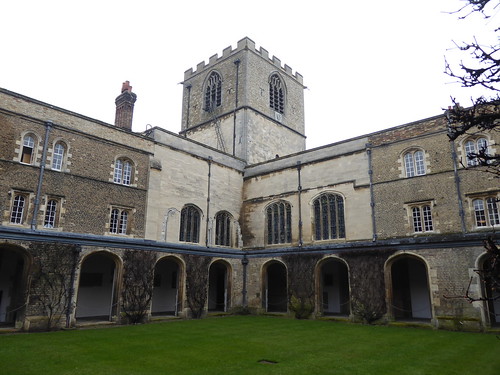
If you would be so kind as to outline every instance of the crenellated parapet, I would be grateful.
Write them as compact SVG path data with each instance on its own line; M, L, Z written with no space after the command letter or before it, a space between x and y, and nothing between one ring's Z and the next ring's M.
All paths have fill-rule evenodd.
M212 55L209 59L208 65L203 61L196 65L196 71L191 68L185 71L184 76L184 81L204 71L213 67L217 63L230 57L235 55L243 50L248 50L259 55L263 58L267 60L275 66L281 71L294 78L301 84L303 84L303 76L297 72L293 73L292 68L285 64L283 67L281 60L275 56L270 57L268 51L262 47L257 49L254 41L247 37L239 40L235 49L229 46L223 50L222 56L218 56L218 54Z

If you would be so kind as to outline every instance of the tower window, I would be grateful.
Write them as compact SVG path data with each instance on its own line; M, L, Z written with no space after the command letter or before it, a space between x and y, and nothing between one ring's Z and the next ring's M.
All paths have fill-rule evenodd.
M275 110L277 112L283 114L284 112L284 91L281 80L277 74L271 76L269 83L269 92L270 108Z
M292 240L291 235L291 205L287 202L282 201L269 205L266 211L267 221L267 244L274 244L291 243Z
M222 82L220 75L216 72L212 72L209 77L205 91L205 111L211 112L217 107L221 106Z

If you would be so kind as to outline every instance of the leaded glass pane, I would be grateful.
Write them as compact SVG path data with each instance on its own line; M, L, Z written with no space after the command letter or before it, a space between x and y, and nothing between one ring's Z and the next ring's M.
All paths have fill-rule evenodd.
M413 154L412 153L408 153L404 155L405 169L406 173L406 177L413 177L415 174L413 158Z
M425 173L425 169L424 152L422 151L416 151L414 154L414 159L416 171L416 175L424 175Z
M10 219L10 223L17 224L22 224L23 219L23 215L25 204L25 197L21 195L17 195L14 199L11 215Z
M52 164L52 169L55 170L60 171L62 168L63 159L64 155L64 146L63 146L59 143L57 143L54 147L53 153Z
M421 216L421 212L419 207L413 207L412 210L413 223L414 231L417 232L422 232L423 230Z
M118 209L114 209L111 211L110 226L110 233L118 233L119 219L119 211Z
M55 223L57 208L57 202L54 200L49 200L47 204L45 215L44 223L44 227L47 228L53 228L55 227Z
M476 225L479 227L487 226L485 209L483 200L481 199L477 199L473 201L473 203L476 221Z
M114 174L114 183L120 183L122 182L123 168L123 162L119 159L117 159L115 163Z
M500 219L498 205L496 198L487 198L487 208L490 225L499 225L500 223Z
M433 229L432 215L431 208L430 206L423 206L422 211L423 209L423 217L424 227L425 231L432 231Z

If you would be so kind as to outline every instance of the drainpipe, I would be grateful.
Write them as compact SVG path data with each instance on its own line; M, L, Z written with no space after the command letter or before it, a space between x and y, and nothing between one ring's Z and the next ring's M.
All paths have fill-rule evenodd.
M238 59L233 62L236 66L236 72L235 93L235 107L233 115L233 151L232 155L235 156L236 133L236 112L239 102L239 96L238 98L239 90L239 69L240 59Z
M70 287L68 293L68 297L67 301L68 301L66 312L66 328L71 328L71 317L73 310L73 304L72 300L74 295L75 290L74 285L76 277L76 272L78 264L79 257L81 252L81 245L77 245L73 250L73 260L71 274L70 283Z
M455 143L454 141L450 141L451 155L453 163L454 171L454 180L456 189L459 211L459 217L460 215L462 234L467 232L465 221L465 215L463 205L462 194L461 196L460 178L458 172L457 156L456 152Z
M297 187L298 193L298 200L299 220L298 226L299 228L299 239L298 246L302 248L303 242L303 235L302 231L303 227L302 217L301 206L301 194L302 190L301 181L301 162L297 160L298 183L298 189Z
M373 242L377 241L376 223L375 208L375 202L373 184L373 180L372 157L372 153L371 146L370 144L366 144L368 160L368 172L369 176L370 196L371 215L372 223L372 240Z
M210 211L210 200L211 180L211 174L212 158L210 155L208 158L208 178L207 191L207 195L206 224L206 233L205 244L207 248L209 245L208 237L209 231Z
M192 85L190 84L189 83L186 87L188 91L187 105L186 122L186 130L188 129L189 125L190 109L190 105L191 91ZM185 132L184 131L184 136L187 137L187 133Z
M53 122L51 121L46 121L45 123L46 129L41 162L40 167L40 172L39 176L37 189L35 198L33 215L31 223L31 229L36 231L37 227L37 219L40 203L40 198L42 187L44 172L46 165L46 157L47 153L49 136L52 128Z
M241 261L243 267L242 278L243 276L242 285L242 306L245 307L247 306L247 267L249 262L247 257L245 253Z

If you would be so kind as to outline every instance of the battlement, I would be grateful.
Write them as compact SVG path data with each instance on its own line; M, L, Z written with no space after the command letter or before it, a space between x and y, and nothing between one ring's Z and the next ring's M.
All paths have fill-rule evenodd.
M275 56L269 57L269 52L262 47L256 50L255 42L246 37L238 41L236 49L234 49L230 46L224 49L222 54L219 58L218 54L212 55L209 59L208 65L203 61L196 65L196 71L191 68L185 71L184 76L184 81L199 73L205 70L211 68L214 64L235 54L243 50L249 50L268 60L283 72L293 77L301 84L303 84L303 76L297 72L294 74L291 67L285 64L283 67L281 64L281 60Z

